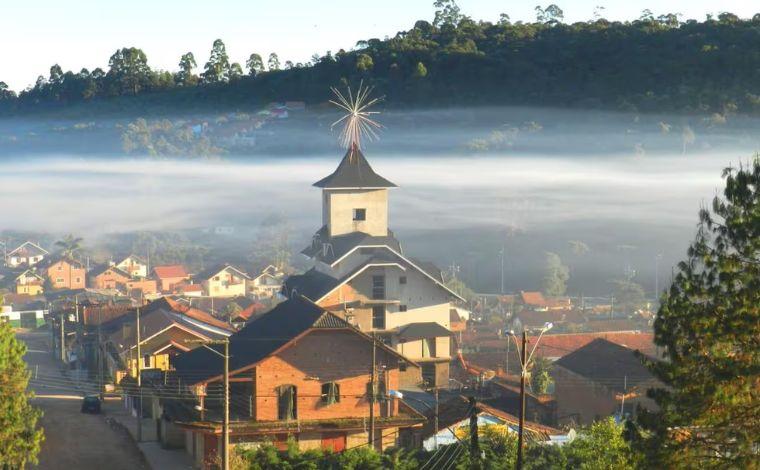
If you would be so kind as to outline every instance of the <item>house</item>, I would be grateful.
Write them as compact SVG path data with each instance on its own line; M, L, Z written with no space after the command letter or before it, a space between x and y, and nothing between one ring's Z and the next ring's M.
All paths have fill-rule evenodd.
M466 441L469 435L471 405L468 399L459 395L454 396L447 399L441 398L438 405L438 429L434 429L435 405L435 400L420 398L420 393L404 391L404 403L414 408L428 418L427 423L421 428L414 429L414 435L407 437L406 444L410 447L417 447L421 446L428 451L433 451L442 446L455 444L461 440ZM477 404L477 421L478 433L482 434L489 428L516 434L519 427L519 418L515 415L485 404L480 401ZM525 437L528 442L546 443L565 442L572 439L574 432L566 432L528 420L524 424Z
M633 415L638 405L651 410L655 410L655 403L646 396L646 389L660 385L631 349L601 338L597 338L581 348L561 358L554 363L552 374L554 380L557 405L557 413L560 423L569 422L585 425L604 417L616 414Z
M22 328L33 329L41 326L46 323L45 317L48 313L48 311L43 309L33 310L14 310L12 305L0 305L0 323L9 323L14 328Z
M186 297L202 297L204 294L204 287L200 284L193 284L188 282L184 282L174 286L174 293L179 296Z
M95 268L90 274L90 286L96 289L116 289L125 288L127 282L131 280L131 275L127 272L114 265L102 265Z
M288 297L305 296L322 307L340 316L363 331L374 333L397 351L405 350L410 360L421 364L423 377L402 376L404 384L418 384L423 380L433 386L447 386L450 357L450 314L451 302L464 300L445 285L440 268L405 255L400 244L388 226L388 191L396 185L374 172L359 148L354 145L347 152L335 172L313 184L322 190L322 226L313 237L310 245L301 252L313 262L313 267L303 274L290 276L283 287L283 294Z
M74 259L65 257L57 257L59 258L47 259L45 262L45 271L53 289L84 289L86 286L86 270L84 265L80 262Z
M133 279L127 280L124 284L124 288L128 295L137 298L145 298L149 299L155 296L158 292L158 288L157 281L153 279L143 278Z
M153 274L158 283L159 291L165 293L171 293L176 285L184 281L188 280L190 277L183 265L166 265L164 266L155 266L153 269Z
M148 275L148 265L135 255L130 255L114 265L122 271L128 273L131 277L140 278L146 278Z
M572 309L572 304L570 299L566 297L548 298L550 299L545 298L541 292L535 291L520 291L520 301L525 308L529 310L541 311L556 310L567 310Z
M248 293L257 298L273 298L282 290L283 280L283 273L274 266L273 265L269 265L261 270L258 275L251 278L248 283Z
M327 448L339 451L367 443L371 396L375 392L375 448L382 449L398 444L401 429L420 425L425 420L419 413L403 409L388 392L398 388L400 369L414 366L391 348L354 328L343 319L300 296L296 296L278 305L271 311L258 317L229 338L230 397L230 441L235 445L251 445L268 440L281 449L286 448L288 439L295 441L301 450ZM221 435L220 414L223 406L217 391L223 376L223 361L215 352L205 348L199 348L172 358L177 382L195 396L198 409L195 416L167 416L168 425L186 431L185 449L193 455L198 467L221 452ZM371 375L373 354L375 358L375 381ZM163 414L173 408L164 400ZM222 346L213 346L218 352Z
M170 357L200 346L200 341L218 340L229 336L232 332L228 327L221 328L181 314L162 305L140 313L140 357L136 354L138 341L135 315L129 315L130 323L124 323L120 329L109 336L104 350L113 352L111 363L111 375L116 378L117 383L125 376L136 377L139 360L141 369L151 369L168 370Z
M42 294L44 291L44 278L33 269L27 269L17 276L14 281L16 288L15 287L16 294L20 294L34 296Z
M33 242L27 241L24 243L8 253L7 253L5 261L6 266L13 268L24 266L30 267L42 261L50 253Z
M211 267L194 276L194 280L200 283L203 287L205 295L212 297L237 297L246 295L246 283L250 280L250 276L241 270L229 264L224 264Z

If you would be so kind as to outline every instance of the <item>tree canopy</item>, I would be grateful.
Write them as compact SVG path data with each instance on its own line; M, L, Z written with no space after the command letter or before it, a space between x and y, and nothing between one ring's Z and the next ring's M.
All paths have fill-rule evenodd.
M757 466L757 447L760 434L760 157L756 156L750 164L724 170L725 186L722 197L716 195L710 208L701 209L698 234L688 250L686 259L678 264L678 271L670 288L663 296L654 326L656 344L665 349L665 361L649 361L652 372L668 387L649 391L661 409L657 412L642 413L640 427L634 435L647 452L652 468L752 468Z
M543 283L543 290L546 295L553 296L559 296L564 294L566 290L566 284L569 279L569 268L563 264L561 259L558 254L550 252L545 253L545 261Z
M27 464L37 462L37 457L44 437L43 430L38 427L37 422L41 415L40 411L32 406L29 401L34 395L27 390L29 375L23 357L26 352L26 346L17 340L8 322L0 322L0 462L4 468L22 468Z
M251 53L246 64L247 72L240 80L229 80L230 71L236 76L221 38L215 41L200 84L202 93L192 92L184 78L192 62L184 59L177 74L149 68L146 52L133 47L118 49L111 58L107 74L100 70L63 71L57 66L49 78L40 77L35 85L17 95L0 88L0 109L7 113L46 109L71 103L145 94L166 94L163 105L228 107L233 108L275 100L301 100L321 103L329 98L329 86L361 80L377 89L389 105L453 105L504 104L617 109L627 111L677 111L703 113L719 121L734 113L759 113L760 105L760 14L745 19L729 13L701 21L683 18L673 12L657 16L646 10L636 21L608 21L599 8L591 20L570 24L564 23L564 11L555 4L537 7L535 23L512 22L506 12L494 22L476 20L466 15L454 0L435 0L432 20L418 20L411 28L386 39L370 38L359 41L353 50L317 55L307 64L289 62L283 70L280 59L274 52L267 57L268 72L260 55ZM681 128L684 153L693 142L694 134L688 127ZM155 95L144 102L155 103Z

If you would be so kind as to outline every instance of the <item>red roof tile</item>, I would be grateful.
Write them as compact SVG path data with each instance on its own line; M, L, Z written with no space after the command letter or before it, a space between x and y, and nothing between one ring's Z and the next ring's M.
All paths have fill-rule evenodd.
M544 307L548 305L546 300L541 292L527 292L521 291L520 295L523 303L526 305Z
M181 278L188 277L188 274L184 266L180 265L168 265L166 266L158 266L154 267L154 271L157 277L162 278Z

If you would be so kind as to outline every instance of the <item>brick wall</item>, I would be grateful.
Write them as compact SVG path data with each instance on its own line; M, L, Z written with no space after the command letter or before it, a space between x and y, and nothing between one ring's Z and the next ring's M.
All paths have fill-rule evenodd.
M369 405L367 391L372 350L371 342L350 331L327 330L321 331L317 330L304 337L291 347L265 360L256 367L254 383L255 395L254 420L278 420L277 397L278 387L282 385L295 385L297 389L297 416L299 420L318 419L330 419L369 416ZM380 371L383 364L389 365L385 373L389 389L398 389L398 369L396 357L378 348L376 362ZM322 403L322 383L337 382L340 388L340 402L329 405ZM382 416L386 407L378 403L375 410L378 416ZM391 412L397 414L397 405L394 401Z

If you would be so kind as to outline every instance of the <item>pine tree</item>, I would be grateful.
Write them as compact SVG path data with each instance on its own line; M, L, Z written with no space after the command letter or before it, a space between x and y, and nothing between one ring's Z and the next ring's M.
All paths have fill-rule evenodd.
M29 401L33 396L32 392L27 391L29 376L23 357L26 351L25 345L17 340L9 324L0 322L0 465L4 468L23 468L27 463L35 464L44 437L42 429L37 426L37 421L41 415L40 411L32 406Z
M701 209L698 233L688 252L687 259L678 264L678 272L669 290L663 297L655 323L655 343L665 349L665 360L659 362L649 361L652 372L668 387L648 392L660 407L659 412L644 412L639 419L640 429L632 429L632 436L647 453L652 468L757 468L758 458L757 449L760 432L760 157L756 156L750 165L724 171L726 186L722 197L715 196L711 209Z

